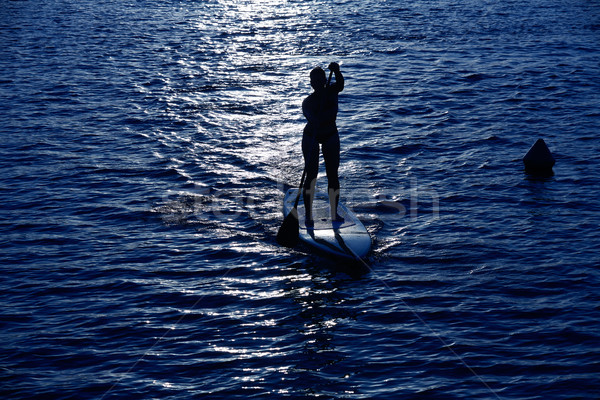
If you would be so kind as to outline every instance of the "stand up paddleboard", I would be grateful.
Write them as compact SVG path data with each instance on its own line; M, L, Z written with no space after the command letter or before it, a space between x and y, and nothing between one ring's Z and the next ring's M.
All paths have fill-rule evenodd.
M347 259L358 260L366 256L371 247L371 238L367 230L357 217L341 203L338 206L338 214L344 218L344 223L332 222L328 197L326 193L316 193L313 202L313 209L314 227L308 228L305 223L305 210L301 195L298 208L299 226L299 239L314 248L330 255ZM284 218L292 209L299 189L292 188L287 191L284 200L283 208Z

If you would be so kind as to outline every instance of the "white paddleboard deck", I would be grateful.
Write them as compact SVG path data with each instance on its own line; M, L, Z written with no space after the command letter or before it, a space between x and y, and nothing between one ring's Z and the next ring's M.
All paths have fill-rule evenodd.
M366 256L371 247L371 238L367 230L357 217L341 203L338 206L338 214L344 218L344 223L332 222L328 197L326 193L316 193L313 202L313 211L314 227L307 229L305 221L305 210L301 194L298 207L299 227L299 239L313 247L328 254L349 259L357 260ZM284 217L288 215L294 205L298 190L293 188L287 191L284 198L283 211Z

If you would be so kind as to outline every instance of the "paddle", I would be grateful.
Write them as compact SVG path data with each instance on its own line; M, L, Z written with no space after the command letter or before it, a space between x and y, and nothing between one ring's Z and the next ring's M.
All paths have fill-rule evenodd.
M303 172L303 173L298 191L293 208L285 218L277 234L277 241L280 245L291 248L296 246L298 242L299 232L299 226L298 211L297 209L306 173L306 167Z
M297 209L306 174L306 166L303 171L303 172L298 191L293 208L285 218L277 234L276 240L282 246L291 248L297 246L299 235L299 226L298 213ZM327 85L329 87L333 72L331 69L328 78Z

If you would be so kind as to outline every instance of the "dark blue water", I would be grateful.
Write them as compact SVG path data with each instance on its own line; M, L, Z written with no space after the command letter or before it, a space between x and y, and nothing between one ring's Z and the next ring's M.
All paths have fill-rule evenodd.
M407 399L599 399L600 389L600 199L600 3L591 0L341 1L115 1L1 1L0 6L0 398L12 399L234 399L238 398ZM284 188L300 181L301 100L309 93L308 71L338 60L347 79L338 117L342 143L342 200L360 216L374 239L368 266L353 267L297 249L292 252L275 244ZM544 138L557 160L553 176L541 178L525 174L521 159L537 138Z

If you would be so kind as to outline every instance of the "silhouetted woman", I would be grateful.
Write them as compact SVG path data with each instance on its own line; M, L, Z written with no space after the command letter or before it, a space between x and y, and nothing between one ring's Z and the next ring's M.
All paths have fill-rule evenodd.
M312 211L312 206L318 172L319 160L319 144L321 147L326 169L328 184L328 191L332 220L336 222L343 222L343 218L337 214L337 210L340 193L340 187L338 173L340 158L340 144L336 121L338 109L338 93L344 89L344 78L337 63L333 62L328 67L335 75L335 83L328 86L325 72L322 68L316 67L310 72L311 85L314 90L303 102L302 106L304 115L308 121L304 129L302 147L306 171L306 183L303 189L303 196L306 212L306 223L308 227L314 226Z

